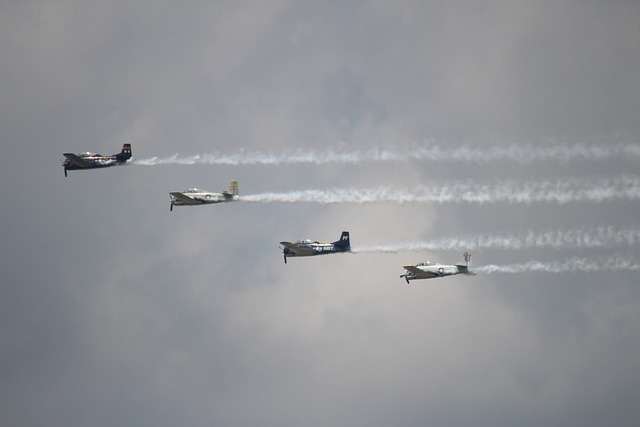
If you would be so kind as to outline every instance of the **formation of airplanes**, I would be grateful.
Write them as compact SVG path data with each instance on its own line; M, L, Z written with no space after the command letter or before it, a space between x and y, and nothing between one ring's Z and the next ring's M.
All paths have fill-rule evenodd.
M280 242L285 265L288 257L302 257L340 253L351 252L350 236L348 231L343 231L339 240L329 243L323 243L308 239L295 242ZM63 163L65 178L69 170L81 170L102 168L125 164L132 156L131 144L124 144L120 153L109 156L104 156L93 152L73 153L64 153L65 159ZM239 197L238 182L234 180L230 182L229 189L221 192L214 192L193 188L180 192L170 192L170 212L174 206L194 206L237 201ZM449 265L429 262L423 262L413 265L403 265L404 273L400 277L405 279L408 285L411 280L437 278L460 274L476 275L468 269L471 257L469 253L464 252L464 264L453 264Z

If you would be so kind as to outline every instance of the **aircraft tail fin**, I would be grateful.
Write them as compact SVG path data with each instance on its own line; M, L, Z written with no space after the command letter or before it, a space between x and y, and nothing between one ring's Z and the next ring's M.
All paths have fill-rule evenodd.
M234 180L230 182L230 183L228 191L232 196L236 196L239 195L238 185L238 181Z
M464 274L472 275L476 274L469 271L469 270L471 262L471 255L468 251L463 253L464 261L464 265L462 265L458 266L460 272Z
M347 231L343 231L339 240L333 243L335 246L343 248L347 250L351 249L350 248L350 239L349 232Z
M129 143L123 145L122 150L121 152L115 155L116 158L118 162L125 162L131 158L132 156L131 144L127 144Z

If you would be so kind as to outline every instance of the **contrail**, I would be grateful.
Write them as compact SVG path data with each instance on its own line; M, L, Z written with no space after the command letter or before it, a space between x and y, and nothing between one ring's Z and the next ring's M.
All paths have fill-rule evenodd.
M640 228L630 228L616 229L612 227L598 227L588 230L553 231L537 232L530 230L521 233L503 234L493 234L470 236L438 238L426 241L397 243L381 245L351 247L353 252L372 252L393 253L401 251L467 250L471 251L481 249L520 250L543 248L557 249L564 248L585 249L606 247L633 246L640 244Z
M470 268L473 272L486 274L499 273L515 274L529 272L561 273L576 272L596 272L619 271L636 271L640 270L640 265L634 260L628 258L616 257L611 257L606 259L594 261L583 258L574 257L558 262L549 262L531 261L524 263L497 265L493 264Z
M498 161L509 161L524 164L545 161L564 163L572 161L599 161L609 159L623 159L637 161L640 157L640 144L620 143L593 145L579 143L573 144L514 144L509 145L482 147L467 145L455 147L445 147L438 145L415 146L404 149L376 147L364 150L309 150L299 149L280 153L243 150L229 154L216 152L183 157L178 154L165 158L153 157L147 159L133 160L130 164L147 166L164 165L253 165L308 164L318 165L331 163L348 164L391 162L424 161L456 163L486 163Z
M440 204L451 203L492 204L498 203L527 204L544 202L562 204L574 202L586 202L599 203L620 200L631 201L640 199L640 176L620 176L615 178L608 178L592 181L573 179L550 181L535 181L520 183L514 181L498 182L491 184L481 184L469 181L460 181L441 186L429 186L419 185L409 189L400 189L383 186L376 188L353 188L322 190L315 189L278 193L267 193L241 196L237 199L246 202L278 203L291 203L308 202L325 204L348 203L358 204L387 202L400 203L436 203Z

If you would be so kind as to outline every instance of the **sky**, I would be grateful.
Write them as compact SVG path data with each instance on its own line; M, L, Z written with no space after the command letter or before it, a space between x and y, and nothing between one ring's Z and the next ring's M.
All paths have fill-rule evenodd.
M640 3L633 1L296 1L8 1L0 4L0 276L0 421L1 425L98 426L427 426L638 426L640 421L640 274L638 256L640 237ZM332 242L348 229L355 253L291 259L285 266L278 242L308 239ZM428 260L456 264L469 249L477 275L404 282L402 266ZM237 179L242 202L169 210L169 192L195 187L221 192ZM131 142L134 160L125 166L63 174L60 160L65 152L114 154Z

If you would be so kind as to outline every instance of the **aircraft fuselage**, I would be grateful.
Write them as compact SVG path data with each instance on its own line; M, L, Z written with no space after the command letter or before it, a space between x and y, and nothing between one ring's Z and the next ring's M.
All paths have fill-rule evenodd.
M70 153L65 153L63 154L66 158L63 163L65 176L67 176L67 171L72 170L77 170L94 169L108 167L125 164L132 157L131 144L124 144L121 152L110 156L106 156L90 152L83 152L78 154Z
M197 202L193 204L208 204L226 202L231 201L235 198L231 194L203 192L197 192L188 190L182 193L190 198L195 202ZM171 200L172 204L176 206L180 206L187 205L184 201L172 195Z
M344 252L350 252L350 240L348 231L343 231L339 240L331 243L323 243L316 241L308 240L300 240L295 243L285 242L280 242L285 262L288 257L299 257L321 255Z
M229 188L227 191L217 192L211 192L197 188L193 188L186 190L183 192L170 192L170 210L173 210L173 206L191 206L209 204L228 202L236 201L239 197L238 186L238 182L234 180L230 182Z
M113 166L117 164L117 159L113 156L103 156L98 154L92 153L80 153L78 157L88 163L86 166L80 166L71 162L68 159L64 161L64 165L66 170L92 169Z
M303 241L299 241L295 243L298 248L297 252L287 247L283 247L283 252L288 256L310 256L326 254L339 252L343 252L346 250L343 248L339 248L335 245L330 243L323 243Z
M405 279L408 284L410 280L423 279L429 279L450 276L459 274L474 275L476 274L469 271L469 264L471 256L467 251L464 253L465 265L458 264L456 265L450 265L427 262L423 262L413 265L403 265L404 273L400 277Z

